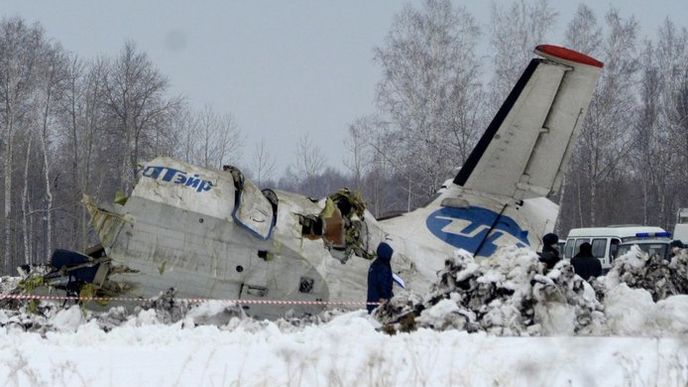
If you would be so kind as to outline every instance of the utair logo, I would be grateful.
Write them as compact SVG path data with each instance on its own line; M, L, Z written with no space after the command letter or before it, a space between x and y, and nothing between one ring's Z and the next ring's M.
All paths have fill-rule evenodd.
M211 190L214 186L212 182L208 180L201 179L197 173L190 177L186 172L166 166L146 166L142 171L143 177L151 178L155 180L160 179L166 182L173 182L179 185L189 187L194 189L198 192L205 192Z
M462 248L479 256L491 256L496 250L498 246L494 243L505 234L516 239L515 244L521 247L529 245L527 236L528 232L521 229L514 220L504 215L500 216L491 210L473 206L465 208L442 208L433 212L426 220L426 225L433 235L445 242L457 248ZM484 240L491 228L493 229L492 233ZM499 221L495 221L499 216Z

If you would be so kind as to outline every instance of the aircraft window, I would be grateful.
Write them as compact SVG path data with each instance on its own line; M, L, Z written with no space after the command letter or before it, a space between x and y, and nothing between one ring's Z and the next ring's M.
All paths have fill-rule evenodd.
M573 239L569 239L566 243L564 250L564 256L569 259L573 256L574 241Z

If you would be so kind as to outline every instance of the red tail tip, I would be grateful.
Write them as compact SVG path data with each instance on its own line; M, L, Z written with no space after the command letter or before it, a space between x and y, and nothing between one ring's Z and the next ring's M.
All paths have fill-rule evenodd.
M564 47L552 45L538 45L534 51L550 56L573 62L592 66L602 68L604 64L601 62L589 56L573 50Z

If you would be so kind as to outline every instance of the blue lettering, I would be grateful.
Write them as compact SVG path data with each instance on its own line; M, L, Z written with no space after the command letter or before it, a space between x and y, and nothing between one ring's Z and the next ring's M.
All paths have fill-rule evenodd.
M213 186L212 182L205 180L204 179L197 189L197 192L208 191L213 187Z
M175 182L175 184L185 184L187 179L187 178L185 175L185 173L180 171L180 173L181 174L177 175L177 179L173 182Z
M155 166L149 166L144 169L143 176L148 177L150 177L154 179L157 179L164 168L163 167Z
M161 180L168 182L172 180L176 174L177 172L186 173L172 168L166 167L167 171L163 177L163 179Z
M186 172L169 167L159 166L148 166L143 169L142 176L154 179L160 179L166 182L172 182L176 184L193 188L198 192L205 192L210 190L215 186L212 182L208 180L201 179L199 175L195 174L192 176L187 176Z
M198 174L194 174L194 177L189 177L186 182L185 185L193 188L198 188L199 184L201 183L201 179L199 179L199 175Z

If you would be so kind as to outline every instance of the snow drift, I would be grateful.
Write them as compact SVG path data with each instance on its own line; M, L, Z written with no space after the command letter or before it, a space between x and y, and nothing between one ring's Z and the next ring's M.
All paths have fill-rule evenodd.
M117 307L101 312L41 302L34 313L28 313L24 302L20 308L0 310L0 382L6 385L230 385L454 385L644 385L685 386L688 381L688 295L678 294L685 279L685 254L664 266L636 250L619 259L611 274L589 284L574 274L568 262L561 262L552 271L546 273L533 252L523 249L504 249L496 259L478 262L465 252L459 252L446 263L430 293L420 296L405 291L371 315L362 310L350 312L331 310L316 316L260 321L246 317L239 306L218 301L193 304L176 300L171 292L132 308ZM655 269L670 272L662 284L646 282L639 277L656 275ZM16 284L14 279L2 279L0 286L5 290Z

